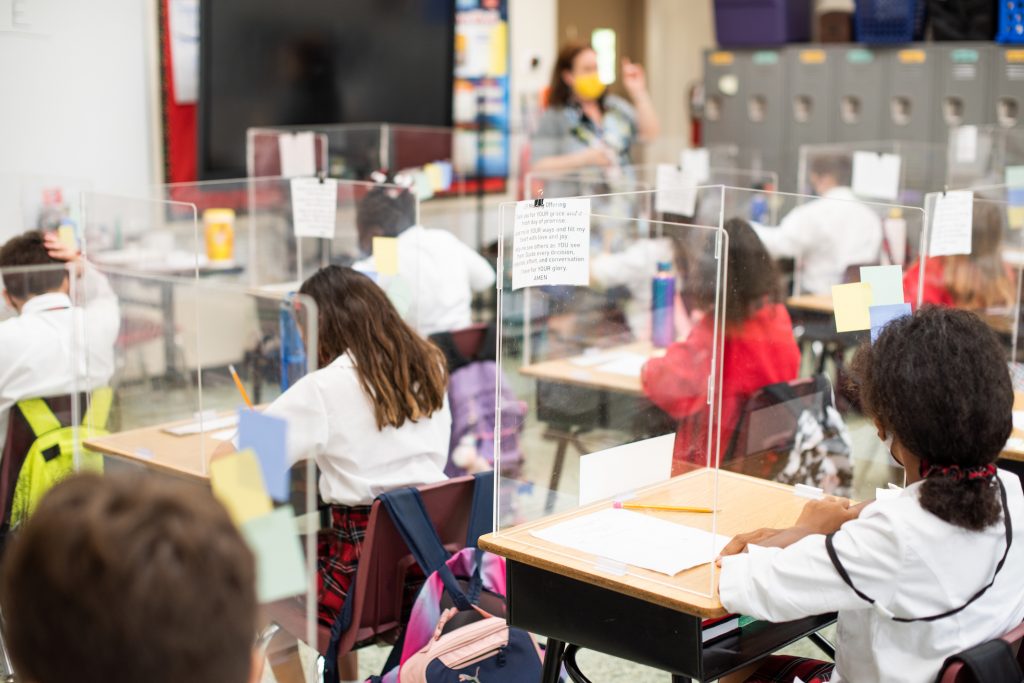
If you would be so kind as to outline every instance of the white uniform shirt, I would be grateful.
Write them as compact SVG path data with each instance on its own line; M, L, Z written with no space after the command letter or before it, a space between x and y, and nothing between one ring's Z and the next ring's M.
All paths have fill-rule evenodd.
M591 275L596 284L605 288L624 286L629 290L631 297L627 310L627 316L631 329L638 337L647 339L650 335L652 296L652 283L658 272L658 263L666 261L674 265L674 254L671 242L668 238L639 239L621 251L613 253L603 253L593 256L591 260Z
M448 231L412 226L398 236L398 277L381 276L377 280L389 294L404 319L424 336L436 333L466 328L472 324L472 293L485 290L495 284L495 271L490 263ZM356 263L355 269L366 272L374 269L372 258Z
M321 496L326 502L349 506L370 504L378 494L400 487L434 483L444 480L451 430L451 416L446 397L444 407L432 415L414 422L408 421L399 428L389 427L378 430L372 407L359 382L353 359L346 353L327 366L305 376L272 403L265 413L288 421L288 451L291 464L313 456L321 471L319 486Z
M813 294L830 295L832 285L842 284L847 266L878 263L883 235L881 219L872 208L860 202L849 187L837 187L825 193L821 199L814 200L791 210L777 227L753 226L772 257L794 257L798 262L802 290Z
M9 412L17 402L25 399L64 396L91 390L108 384L115 370L114 351L120 323L118 303L105 277L87 265L76 295L86 304L73 307L68 294L53 292L35 296L24 303L20 315L0 322L0 443L6 440Z
M831 679L861 683L928 683L934 681L946 657L1002 635L1024 621L1024 588L1020 582L1024 566L1024 497L1018 477L1001 471L999 476L1005 485L1014 534L1009 556L993 585L981 598L957 614L931 622L897 623L856 595L841 579L828 557L823 535L809 536L785 549L770 549L723 558L720 580L720 597L726 609L765 620L780 622L838 610L837 674ZM918 502L919 482L907 487L898 498L871 503L857 520L847 522L834 537L835 550L856 587L899 618L929 617L959 607L990 581L1005 548L1005 529L1002 521L979 533L948 524L923 509Z

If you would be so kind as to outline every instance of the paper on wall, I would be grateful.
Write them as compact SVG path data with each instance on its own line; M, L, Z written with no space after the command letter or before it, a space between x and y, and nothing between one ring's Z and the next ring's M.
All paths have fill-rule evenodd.
M936 256L970 254L972 249L973 191L949 191L938 195L932 218L931 235L929 255Z
M680 164L681 168L692 176L697 184L706 183L710 178L710 154L708 148L687 148L682 150Z
M955 138L955 158L957 163L961 163L970 164L975 162L977 158L978 128L973 125L964 125L956 129Z
M314 176L317 172L316 163L316 135L310 131L300 131L293 133L282 133L278 135L278 144L281 170L280 175L288 178Z
M198 94L200 31L199 0L169 0L167 7L168 27L170 42L172 81L175 103L180 104L191 104L197 102Z
M671 474L671 463L675 440L674 433L612 448L582 456L579 462L579 505L585 505L617 495L668 480Z
M333 179L301 178L292 178L291 183L291 195L293 218L293 229L296 237L314 237L328 239L334 238L337 215L337 181Z
M697 196L697 180L693 174L671 164L658 164L656 172L655 212L673 214L686 217L693 216L695 212Z
M590 200L585 198L543 200L541 207L531 200L518 202L515 211L513 245L513 291L530 286L553 285L589 286L590 226Z
M901 166L902 162L900 156L896 154L883 154L867 151L856 151L853 156L852 190L857 195L863 197L895 200L899 197Z

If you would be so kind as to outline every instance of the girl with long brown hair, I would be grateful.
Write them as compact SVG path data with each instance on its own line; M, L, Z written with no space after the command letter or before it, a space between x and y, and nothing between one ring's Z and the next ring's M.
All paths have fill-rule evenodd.
M444 355L403 321L383 291L366 276L351 269L333 265L320 270L303 283L299 292L312 298L317 305L319 369L300 380L265 409L266 414L288 420L289 461L314 456L320 470L319 493L330 509L331 524L320 533L318 548L319 623L330 628L344 604L353 579L373 499L383 491L444 480L452 419L446 399L447 377ZM297 655L272 664L279 681L303 680ZM355 655L343 662L342 680L357 679Z

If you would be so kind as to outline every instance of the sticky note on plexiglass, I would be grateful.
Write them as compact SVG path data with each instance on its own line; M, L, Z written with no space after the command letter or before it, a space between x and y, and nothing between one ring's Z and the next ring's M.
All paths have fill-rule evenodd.
M860 282L872 285L872 305L877 306L904 303L903 274L901 266L897 265L890 265L886 266L865 266L860 268Z
M255 557L257 570L257 596L260 603L265 604L304 593L308 586L307 573L294 512L291 506L283 506L265 515L247 521L241 528L242 533Z
M869 310L872 300L872 290L870 285L865 283L853 283L832 286L832 293L836 327L838 333L855 331L870 330L871 322Z
M246 450L213 460L210 465L210 479L214 494L227 509L233 521L240 526L249 520L269 513L273 509L273 505L265 487L260 464L255 453L250 450Z
M267 492L274 500L285 502L289 499L290 489L290 473L287 455L287 421L252 410L239 410L238 443L240 450L250 450L256 453Z
M397 238L391 237L373 237L372 246L374 269L379 275L390 276L398 275L398 242Z
M586 198L546 199L541 202L529 200L519 202L515 207L513 242L513 290L534 286L568 285L589 286L590 226L590 200Z

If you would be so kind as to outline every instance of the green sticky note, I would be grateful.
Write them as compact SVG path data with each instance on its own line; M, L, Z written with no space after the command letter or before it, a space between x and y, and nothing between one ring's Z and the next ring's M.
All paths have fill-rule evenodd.
M1005 168L1005 177L1006 185L1012 188L1024 188L1024 165L1020 165L1016 166L1010 166Z
M903 275L901 265L889 265L887 266L866 266L860 268L860 278L862 283L870 284L872 289L872 300L871 305L878 306L883 305L900 304L904 303Z
M832 287L833 304L835 313L836 331L840 333L853 331L868 330L871 325L869 309L872 301L872 290L871 285L864 283L852 283L843 285L836 285Z
M256 559L257 571L257 596L260 603L265 604L305 593L309 585L302 547L297 534L296 521L292 506L283 506L266 515L249 520L241 526L241 531Z

